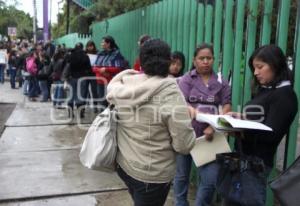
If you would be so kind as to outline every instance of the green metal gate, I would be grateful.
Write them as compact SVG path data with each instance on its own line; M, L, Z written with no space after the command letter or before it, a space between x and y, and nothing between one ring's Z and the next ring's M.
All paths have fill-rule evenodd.
M215 62L214 69L218 70L219 66L225 78L231 73L232 75L232 90L233 110L237 110L245 102L250 99L250 82L252 77L247 62L251 54L258 46L271 43L279 45L284 51L291 50L293 61L293 70L295 82L294 88L300 101L300 1L292 0L188 0L163 0L155 4L129 12L119 16L96 23L91 26L92 32L92 38L96 43L99 49L101 38L106 35L112 35L116 40L123 54L129 61L132 64L137 55L137 41L139 36L143 34L148 34L154 37L163 39L171 46L172 50L179 50L183 52L187 60L186 70L191 66L194 48L199 44L203 42L212 43L215 51ZM295 158L296 153L297 137L299 121L299 115L298 113L290 130L286 143L286 156L285 154L286 165L290 165ZM293 48L287 48L288 36L291 27L296 27L293 38L288 40L294 42ZM290 21L291 5L296 5L297 11L295 11L296 21L292 24ZM272 27L272 22L277 19L276 28ZM272 205L272 199L269 195L268 205ZM272 41L272 30L275 37Z

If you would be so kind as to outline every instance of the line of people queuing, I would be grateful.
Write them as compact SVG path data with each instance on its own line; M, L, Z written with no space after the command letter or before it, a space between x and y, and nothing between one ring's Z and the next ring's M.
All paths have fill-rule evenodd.
M292 81L285 56L279 47L272 45L263 46L254 51L248 63L254 77L255 82L252 98L246 105L254 105L263 108L264 113L258 113L255 109L242 114L231 111L231 89L228 82L213 71L214 53L212 45L204 43L195 48L191 69L183 75L185 60L184 55L179 51L171 53L169 45L162 40L154 39L147 35L143 35L139 40L139 56L135 62L133 69L129 69L128 63L120 52L119 48L114 39L110 36L103 37L101 43L102 50L98 52L93 41L88 42L85 49L81 43L76 44L75 48L71 50L57 49L50 59L44 50L36 48L31 50L24 60L23 69L30 76L24 79L28 81L28 95L33 101L37 94L38 81L42 95L42 101L47 101L49 97L50 85L53 84L54 89L52 101L54 106L59 108L64 104L65 92L64 82L68 83L70 91L67 104L70 109L69 115L73 116L73 109L77 108L80 112L80 117L84 117L84 109L90 97L96 113L103 109L109 104L113 104L117 107L119 121L117 131L118 140L117 167L118 174L128 187L131 196L135 205L164 205L167 196L172 182L174 189L174 199L175 205L190 205L187 200L192 159L189 153L195 143L196 138L205 135L206 141L212 141L215 130L208 124L197 122L195 118L197 114L206 113L216 113L216 107L219 114L229 114L236 117L254 120L261 119L263 123L272 128L272 132L253 130L243 132L242 144L236 144L235 148L241 150L247 155L257 156L263 160L266 169L262 172L263 181L261 185L255 185L253 189L261 191L261 195L256 197L260 202L260 206L265 204L267 179L273 166L273 161L277 147L283 137L287 132L297 112L297 99L292 87ZM197 168L197 175L200 180L197 191L195 205L199 206L212 204L219 170L219 165L214 161ZM31 73L29 58L34 57L37 71ZM238 203L225 199L224 205L248 205ZM48 74L43 78L39 77L43 72ZM15 65L13 57L10 65Z
M174 190L174 205L179 206L189 205L188 195L192 158L189 152L194 147L196 138L204 135L207 142L213 140L215 131L210 125L196 121L195 117L201 113L226 114L239 118L262 122L274 131L248 130L233 134L237 139L234 149L248 156L258 158L264 166L259 170L252 169L259 179L259 184L253 184L251 189L241 193L247 193L250 199L254 198L257 206L265 206L266 196L267 179L270 174L277 147L289 128L297 112L297 98L292 86L291 72L288 68L285 55L279 47L274 45L265 45L254 51L248 63L254 78L252 98L245 106L251 106L243 113L231 112L231 88L227 81L213 71L214 53L212 45L204 43L196 47L190 71L184 74L181 73L184 65L184 57L178 52L171 54L169 45L162 40L149 38L140 45L139 57L136 62L134 70L126 70L116 75L108 85L107 94L108 103L115 105L118 115L117 139L118 143L117 162L117 173L126 185L135 205L140 206L148 205L159 206L164 205L172 183ZM220 165L214 161L197 168L197 175L199 180L195 203L198 206L211 206L216 189ZM237 197L231 198L223 197L223 204L231 206L240 205L247 206L252 204ZM229 189L234 186L228 185Z

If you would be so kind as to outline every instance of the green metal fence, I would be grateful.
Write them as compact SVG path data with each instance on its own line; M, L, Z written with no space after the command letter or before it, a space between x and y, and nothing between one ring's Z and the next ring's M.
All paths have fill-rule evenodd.
M112 35L116 40L123 54L129 61L132 64L137 55L137 41L139 36L143 34L148 34L154 37L163 39L171 46L172 50L179 50L183 52L187 60L186 67L187 71L191 65L194 48L199 44L205 41L213 44L215 51L215 61L214 70L220 69L226 78L232 73L232 90L233 110L239 109L238 106L250 99L250 84L252 76L249 68L247 65L247 61L255 48L261 45L272 43L280 46L285 52L287 49L287 41L289 29L292 25L289 23L291 4L292 0L281 0L277 1L269 0L187 0L163 0L152 5L132 11L122 15L101 22L95 23L91 26L93 39L99 49L101 38L106 35ZM298 0L296 29L294 37L293 60L294 80L295 78L294 88L300 101L300 4ZM286 165L290 165L295 158L297 137L299 122L299 114L298 114L290 130L286 143L286 156L285 154ZM272 22L277 15L276 40L271 42L271 36ZM267 205L272 205L272 198L269 196Z
M70 34L69 34L55 40L55 43L56 45L61 44L65 44L67 48L74 48L75 44L81 42L85 46L88 41L91 40L92 36L90 35L74 33Z

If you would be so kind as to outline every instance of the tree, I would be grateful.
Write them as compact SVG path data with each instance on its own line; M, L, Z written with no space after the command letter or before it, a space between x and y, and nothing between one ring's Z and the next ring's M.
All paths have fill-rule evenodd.
M84 10L75 4L71 4L70 11L70 31L72 32L85 33L89 33L89 27L93 21L101 21L107 18L111 18L111 17L119 15L138 8L146 6L161 0L97 0L91 7L86 10ZM66 18L66 3L63 9L63 13L58 15L58 23L52 26L52 32L54 39L59 37L65 35L65 31L66 25L65 26Z
M17 38L22 38L31 39L32 37L32 18L28 15L30 14L25 14L25 12L17 9L13 6L6 6L5 4L2 6L0 6L0 33L3 35L7 35L7 28L10 27L16 27L17 29ZM2 5L1 2L0 0L0 5Z

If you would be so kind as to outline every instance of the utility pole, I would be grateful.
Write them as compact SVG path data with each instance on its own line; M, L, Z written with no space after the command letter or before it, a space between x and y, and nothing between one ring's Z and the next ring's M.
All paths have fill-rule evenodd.
M37 21L37 13L36 4L36 0L33 0L33 14L34 12L33 17L33 42L36 43L37 41L37 34L36 30L37 31L36 27Z
M66 30L66 34L70 33L69 32L69 28L70 16L70 0L67 0L67 15Z
M49 29L48 14L48 0L43 0L43 34L44 42L47 42L49 38Z

